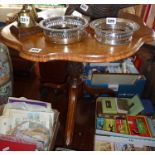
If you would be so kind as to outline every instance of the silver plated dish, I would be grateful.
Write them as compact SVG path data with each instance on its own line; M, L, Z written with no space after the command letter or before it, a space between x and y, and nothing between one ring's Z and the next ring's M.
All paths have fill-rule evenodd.
M131 20L120 18L114 18L115 22L113 23L109 23L107 22L107 18L102 18L104 19L99 19L95 20L90 23L90 27L95 30L95 36L96 40L104 44L115 45L120 45L129 43L131 41L133 33L139 29L140 27L137 23Z
M80 41L87 37L87 33L85 29L88 25L88 21L84 18L82 18L74 16L56 16L58 17L53 17L43 20L39 23L39 26L43 29L44 35L47 40L53 42L51 43L64 44L68 44Z

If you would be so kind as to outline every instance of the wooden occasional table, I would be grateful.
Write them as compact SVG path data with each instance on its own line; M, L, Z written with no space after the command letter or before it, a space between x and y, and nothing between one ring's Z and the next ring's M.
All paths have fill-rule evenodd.
M122 14L118 17L127 18L133 20L140 25L140 29L134 33L132 40L129 44L117 46L111 46L102 44L96 41L91 32L86 39L80 42L67 45L52 44L52 43L45 41L43 34L41 32L31 36L25 37L18 39L10 32L10 27L18 23L13 23L5 27L1 30L1 34L2 42L8 46L13 48L19 51L19 55L23 58L28 60L40 62L45 62L55 60L64 60L71 61L75 64L83 62L97 63L102 62L110 62L119 60L124 59L131 56L136 53L141 46L146 42L150 42L155 40L155 36L152 30L145 26L140 18L136 16L129 14ZM71 82L69 93L69 97L67 117L66 125L65 140L66 145L69 145L71 143L74 129L74 114L76 107L79 85L78 81L76 77L77 74L74 74L73 79ZM32 48L38 48L42 50L38 53L33 53L28 51ZM71 69L75 71L76 69Z

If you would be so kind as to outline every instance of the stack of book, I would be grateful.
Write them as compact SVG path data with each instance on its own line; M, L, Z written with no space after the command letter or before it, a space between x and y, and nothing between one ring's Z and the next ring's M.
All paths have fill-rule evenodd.
M95 144L95 150L98 150L98 145L103 142L111 143L115 146L117 146L113 143L123 144L124 145L130 144L138 146L148 146L155 147L155 120L152 115L151 117L150 117L142 115L146 110L140 98L136 95L135 96L129 99L125 98L107 97L98 97L96 101L96 123ZM109 147L114 149L115 147L112 147L112 145L108 145Z
M97 115L101 116L107 114L126 114L133 115L133 116L137 115L144 110L144 107L138 95L136 95L131 98L124 98L108 97L98 97L96 101L97 105Z

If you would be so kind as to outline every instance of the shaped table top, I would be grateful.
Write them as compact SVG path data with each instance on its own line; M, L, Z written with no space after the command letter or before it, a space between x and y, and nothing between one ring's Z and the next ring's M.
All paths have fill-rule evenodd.
M93 35L89 34L87 38L82 41L76 43L65 45L51 43L46 41L42 32L36 33L36 34L18 39L10 32L10 27L17 24L17 22L15 22L11 24L4 27L1 31L1 38L2 42L8 46L13 48L19 51L19 55L23 58L31 61L44 62L50 61L53 60L63 60L81 62L109 62L124 59L131 56L137 52L138 50L144 43L149 42L155 40L155 36L152 30L143 24L142 19L134 15L128 14L123 14L119 16L122 18L130 19L136 22L140 25L140 29L134 33L132 39L130 43L125 45L116 45L114 46L102 44L97 41L96 40ZM38 48L42 50L38 53L28 52L32 48Z

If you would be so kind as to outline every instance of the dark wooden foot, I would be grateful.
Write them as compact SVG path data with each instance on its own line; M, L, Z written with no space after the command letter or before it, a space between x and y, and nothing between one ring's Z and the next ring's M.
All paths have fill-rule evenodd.
M76 91L78 91L77 86L76 84L73 84L69 90L69 99L68 108L67 117L65 136L65 143L67 146L71 144L72 143L74 128L75 112L77 101L77 96L78 92Z
M81 86L82 83L80 77L82 64L81 63L71 62L70 63L68 67L69 73L70 75L69 84L70 82L69 95L68 107L67 116L65 132L65 143L67 146L71 144L73 139L75 117L75 112L78 99L78 98L81 93L80 91L82 87Z

